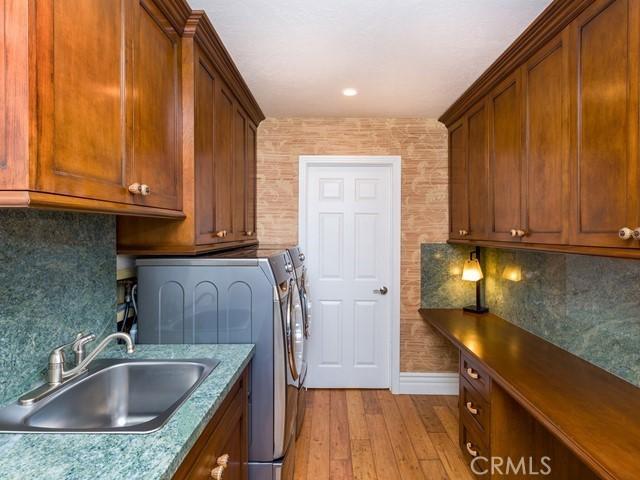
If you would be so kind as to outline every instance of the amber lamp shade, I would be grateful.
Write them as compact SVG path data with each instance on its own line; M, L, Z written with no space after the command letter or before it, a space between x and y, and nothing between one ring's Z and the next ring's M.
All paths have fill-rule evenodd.
M467 281L475 282L476 286L476 304L467 306L463 308L464 311L474 313L484 313L488 312L488 308L482 305L482 300L483 274L479 260L480 250L477 246L476 249L470 253L469 259L465 261L462 274L462 280Z

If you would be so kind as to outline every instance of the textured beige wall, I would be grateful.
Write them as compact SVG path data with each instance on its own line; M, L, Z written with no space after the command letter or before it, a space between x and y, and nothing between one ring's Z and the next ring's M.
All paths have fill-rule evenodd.
M416 372L454 371L457 363L452 347L421 320L417 312L420 305L420 243L446 241L448 225L447 200L447 133L445 127L434 119L414 118L385 119L381 118L269 118L260 125L258 135L258 184L257 227L260 241L265 244L296 243L298 236L298 156L303 155L400 155L402 159L401 312L401 371Z

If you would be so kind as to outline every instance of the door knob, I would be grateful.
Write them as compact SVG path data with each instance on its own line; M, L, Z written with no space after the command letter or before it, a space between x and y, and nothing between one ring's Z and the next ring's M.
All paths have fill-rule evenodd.
M378 289L373 290L373 293L375 294L386 295L388 292L388 288L385 286L383 286Z
M626 240L630 239L634 237L634 231L627 227L624 227L619 230L618 235L620 239Z
M128 186L128 191L134 195L140 194L141 192L141 185L137 182L134 183Z
M526 232L523 230L518 229L516 232L517 237L522 237L526 236Z
M146 196L150 195L150 188L149 186L145 184L141 184L140 187L140 191L141 195Z
M633 238L637 240L640 240L640 227L637 227L637 228L633 230Z
M516 229L512 229L510 230L510 234L512 237L516 237L518 234L518 233Z

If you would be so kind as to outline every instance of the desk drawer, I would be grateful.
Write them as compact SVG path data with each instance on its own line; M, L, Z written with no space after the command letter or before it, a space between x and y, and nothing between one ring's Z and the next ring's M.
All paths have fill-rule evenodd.
M473 422L483 436L486 444L489 444L488 437L490 430L490 403L481 396L471 385L465 378L460 378L460 417L467 417L468 423Z
M491 457L489 444L485 443L482 435L474 424L466 419L461 418L460 427L460 446L468 465L470 465L474 458L481 457L488 459ZM486 467L487 463L484 459L478 466ZM476 475L479 478L489 478L489 475L482 476Z
M480 366L478 362L461 352L460 357L460 373L461 377L467 380L485 400L489 400L491 388L491 379L484 369Z

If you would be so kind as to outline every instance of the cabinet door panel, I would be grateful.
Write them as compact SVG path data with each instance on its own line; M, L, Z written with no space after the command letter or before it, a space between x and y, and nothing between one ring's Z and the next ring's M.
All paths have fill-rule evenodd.
M256 208L257 194L256 190L257 186L257 130L255 125L249 120L247 127L247 167L246 180L247 184L246 189L247 194L246 199L246 223L247 237L256 237Z
M468 129L468 212L469 238L476 239L485 239L487 227L488 174L487 135L487 112L484 103L470 112L467 119Z
M194 103L195 113L194 129L195 163L195 215L196 243L201 244L211 243L215 226L214 210L215 200L214 175L214 104L216 81L212 69L202 57L198 56L196 64L195 85L195 99Z
M235 237L241 240L245 238L246 226L246 201L247 179L247 167L246 163L247 159L247 143L246 139L247 131L247 120L239 105L236 105L234 123L234 192L233 207L234 220L233 225Z
M575 129L572 173L573 207L571 243L581 245L618 246L632 246L633 242L619 239L616 232L624 226L635 228L636 180L636 158L630 151L632 136L638 132L630 132L630 124L632 103L630 95L632 91L637 95L637 80L632 81L636 88L630 83L630 28L637 29L637 25L631 26L627 0L598 1L574 22L573 36L575 48L573 63L576 77L574 97L577 103L573 110L577 118L572 122Z
M234 236L233 219L233 182L234 144L233 140L235 103L231 93L219 82L216 92L216 99L214 136L215 140L214 167L215 201L215 231L219 232L226 231L228 239ZM226 238L221 238L222 242Z
M462 231L468 231L469 227L468 223L467 168L467 158L466 145L467 135L465 122L462 119L451 127L449 133L449 195L450 217L450 238L465 238L464 234L459 233Z
M525 136L523 178L523 230L527 233L523 240L527 242L560 244L567 242L568 218L568 170L569 142L568 119L569 110L568 85L568 62L567 35L565 34L544 48L523 66L523 88L525 104Z
M38 154L35 189L42 191L117 202L132 201L125 187L126 175L125 168L126 154L124 138L125 130L124 88L123 75L125 65L122 45L125 32L122 2L110 0L97 0L89 2L78 2L74 0L56 0L38 3L36 21L37 54Z
M140 0L136 6L135 15L134 82L133 157L130 173L130 181L150 185L152 195L135 197L138 203L159 207L177 209L181 209L181 164L178 147L178 135L179 131L178 118L179 99L178 66L178 35L152 0Z
M520 81L517 73L509 78L492 93L490 97L491 153L490 160L490 226L489 237L496 240L515 240L510 233L511 229L520 229L521 199L521 110Z

